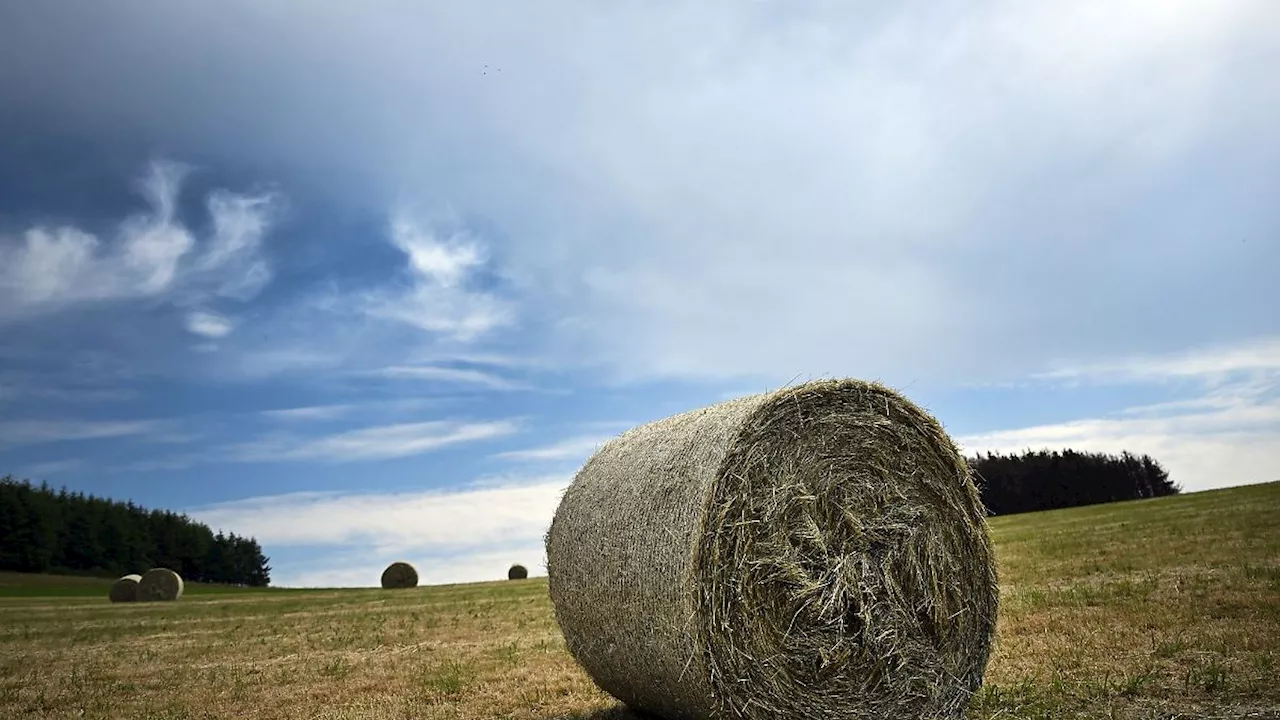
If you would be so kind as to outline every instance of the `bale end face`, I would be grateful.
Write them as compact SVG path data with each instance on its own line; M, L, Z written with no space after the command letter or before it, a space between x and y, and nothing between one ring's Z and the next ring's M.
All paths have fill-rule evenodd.
M523 565L515 564L511 566L508 572L508 579L511 580L527 579L528 575L527 569Z
M385 589L404 589L416 587L419 579L415 568L407 562L394 562L385 569L381 577L381 586Z
M114 603L125 602L134 602L138 600L137 589L141 576L137 574L129 574L122 577L113 582L110 587L108 595L110 602Z
M152 568L142 575L137 584L137 600L142 601L176 601L182 596L184 589L184 583L179 574L167 568Z

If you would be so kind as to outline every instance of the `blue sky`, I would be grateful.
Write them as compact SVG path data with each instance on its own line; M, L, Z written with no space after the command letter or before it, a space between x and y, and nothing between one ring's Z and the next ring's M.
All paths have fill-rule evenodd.
M6 4L0 17L0 472L186 512L211 525L259 537L282 585L372 585L390 559L413 560L427 583L498 578L513 561L543 573L541 538L563 487L597 444L635 423L803 379L842 376L882 379L931 409L968 451L1058 447L1153 454L1188 491L1280 479L1280 84L1280 16L1271 2L813 3L559 3L541 5L384 2L313 9L262 2Z

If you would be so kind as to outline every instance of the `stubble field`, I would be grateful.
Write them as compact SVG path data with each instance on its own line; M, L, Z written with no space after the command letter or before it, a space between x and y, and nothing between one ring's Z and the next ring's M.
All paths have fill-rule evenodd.
M256 719L559 718L623 720L632 717L596 688L568 655L553 618L544 579L410 589L225 591L200 587L173 604L111 605L103 581L0 574L0 718ZM1168 498L991 519L1003 589L998 634L985 685L970 707L970 718L1280 718L1280 482Z

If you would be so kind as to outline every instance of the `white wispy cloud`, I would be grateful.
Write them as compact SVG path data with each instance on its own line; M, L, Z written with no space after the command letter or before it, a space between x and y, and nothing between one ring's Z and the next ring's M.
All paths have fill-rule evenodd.
M194 334L209 338L219 338L224 337L233 331L234 325L229 319L215 313L204 311L196 311L188 314L185 321L186 328Z
M23 233L19 242L0 237L0 317L20 317L86 302L170 295L176 304L191 305L222 296L239 299L253 297L270 278L270 268L260 254L260 246L269 223L272 197L247 197L218 190L208 198L207 209L215 227L211 238L201 243L178 216L177 202L187 167L173 162L154 162L139 188L150 207L149 212L133 215L121 222L115 238L109 242L73 226L34 226Z
M444 367L425 365L403 365L387 367L377 370L374 374L388 378L434 381L450 383L473 384L499 390L521 389L527 386L492 373L471 369Z
M134 388L118 387L107 387L87 383L83 377L68 378L60 375L45 375L38 373L0 370L0 402L21 397L34 398L61 403L88 404L128 400L137 397L137 392Z
M45 420L14 420L0 422L0 447L80 440L111 438L140 435L155 432L160 425L155 421L143 420L117 421Z
M494 457L514 461L553 461L577 459L585 459L595 452L602 445L614 437L613 435L586 435L572 437L547 445L540 447L508 451L497 453Z
M298 420L302 421L315 420L324 420L340 418L350 412L355 406L346 404L338 404L334 405L327 405L309 406L261 411L261 416L281 420Z
M508 565L520 561L534 574L541 572L543 555L541 541L570 478L566 476L529 477L499 485L394 493L300 493L258 497L191 509L190 516L213 527L226 527L257 538L265 548L306 547L325 548L327 558L339 553L353 560L326 561L322 567L277 567L277 582L284 585L311 586L376 585L382 568L391 560L404 559L416 563L423 583L461 582L503 578Z
M414 357L413 361L420 364L439 365L453 365L457 364L483 366L509 369L518 368L539 369L543 370L553 368L554 364L547 359L528 354L519 356L515 355L490 352L459 352L443 353L433 349Z
M326 558L324 562L301 563L272 571L272 586L313 588L334 587L377 587L382 571L389 562L404 560L410 561L418 572L420 585L433 585L504 580L509 567L516 563L524 564L531 577L545 576L545 548L538 539L499 547L445 554L420 551L406 553L378 552L361 548L366 554L362 557Z
M515 311L510 303L487 291L471 287L474 273L487 263L485 249L478 239L465 235L442 237L403 216L397 216L391 224L391 242L408 257L408 288L381 291L365 296L364 302L367 312L374 316L402 322L426 331L464 342L475 340L495 328L512 323Z
M29 477L38 479L48 476L65 474L83 469L88 465L84 458L68 458L64 459L47 461L33 464L26 467L25 472Z
M570 477L535 477L498 486L470 487L395 493L296 493L252 498L193 509L193 514L214 526L236 528L259 539L262 543L280 546L363 543L386 550L470 548L537 537L545 530Z
M450 403L449 399L438 396L430 397L411 397L388 400L364 400L355 402L282 408L260 411L258 414L266 418L279 421L311 421L330 420L355 416L375 418L385 421L388 417L404 413L418 413L426 409L434 407L438 408Z
M1074 449L1116 453L1127 450L1151 455L1165 465L1173 480L1189 490L1280 480L1280 354L1271 340L1245 346L1199 349L1167 356L1143 356L1078 366L1049 373L1044 377L1077 381L1137 384L1163 383L1173 379L1189 381L1203 390L1198 396L1127 408L1104 416L1043 425L972 434L956 438L967 452L1020 452L1027 449Z
M455 444L493 439L514 433L520 428L514 419L471 423L441 420L368 427L315 437L274 437L231 446L219 455L227 459L248 462L299 460L354 461L398 458L425 453Z
M1264 337L1247 342L1223 346L1194 348L1180 353L1168 355L1149 355L1078 364L1064 364L1052 371L1036 375L1038 379L1073 380L1084 382L1115 383L1156 382L1192 378L1210 382L1245 373L1280 374L1280 338Z

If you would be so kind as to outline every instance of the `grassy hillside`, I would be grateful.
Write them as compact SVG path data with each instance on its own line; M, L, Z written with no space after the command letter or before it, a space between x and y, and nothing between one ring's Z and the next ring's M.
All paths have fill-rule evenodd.
M102 596L0 598L0 717L307 718L560 718L620 720L631 717L595 688L566 654L546 596L545 579L395 591L347 590L197 594L172 604L109 605ZM985 686L971 707L971 718L1280 718L1280 684L1275 681L1280 644L1280 483L1163 499L998 518L992 524L1004 587L998 638Z

